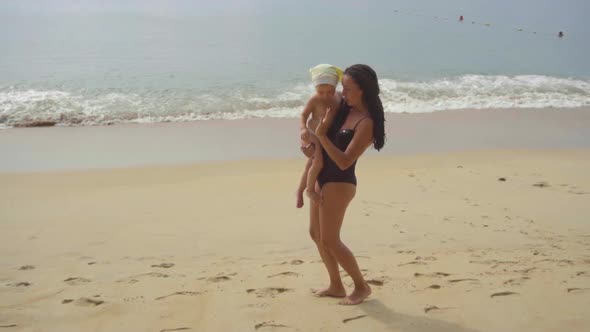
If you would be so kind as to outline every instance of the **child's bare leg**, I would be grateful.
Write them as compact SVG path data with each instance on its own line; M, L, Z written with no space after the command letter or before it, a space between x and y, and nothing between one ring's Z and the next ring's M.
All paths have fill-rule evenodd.
M315 185L318 176L320 172L323 167L323 160L322 151L320 147L319 143L315 137L313 143L315 144L316 148L314 152L314 156L310 159L311 161L311 165L308 172L307 177L307 195L312 199L317 201L319 198L319 193L315 191Z
M306 187L309 169L310 169L312 162L311 158L308 158L306 162L305 168L300 180L299 186L296 193L297 199L296 207L299 208L303 207L304 205L303 193Z

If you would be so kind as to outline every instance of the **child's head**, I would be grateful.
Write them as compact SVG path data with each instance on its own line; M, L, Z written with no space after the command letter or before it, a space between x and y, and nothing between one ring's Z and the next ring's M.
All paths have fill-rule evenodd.
M316 90L316 94L321 97L326 99L335 95L336 87L342 78L342 70L335 66L327 64L320 64L310 69L311 78Z

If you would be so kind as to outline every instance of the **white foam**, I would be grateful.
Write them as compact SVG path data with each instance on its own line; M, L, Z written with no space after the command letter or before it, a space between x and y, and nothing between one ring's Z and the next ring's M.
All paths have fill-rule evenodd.
M273 91L231 91L220 94L198 94L170 90L139 93L87 91L72 92L53 90L20 89L12 87L0 88L0 129L36 121L52 121L61 126L80 125L99 125L121 123L146 123L219 119L272 118L293 118L299 115L307 99L313 92L312 85L298 84L289 89ZM385 111L417 113L453 109L571 107L590 106L590 81L535 75L505 76L466 75L461 77L420 82L399 81L388 79L380 79L381 95Z
M554 107L577 107L590 105L590 83L586 81L550 77L537 75L502 76L466 75L457 78L449 79L443 79L427 82L401 82L385 79L380 81L380 86L382 90L381 96L386 112L407 112L411 113L436 111L440 110L473 108L477 109L492 108L531 108Z

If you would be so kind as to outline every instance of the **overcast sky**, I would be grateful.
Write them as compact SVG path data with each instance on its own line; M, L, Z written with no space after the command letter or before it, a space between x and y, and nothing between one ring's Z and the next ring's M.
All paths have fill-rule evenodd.
M542 30L564 30L581 35L590 34L590 21L587 17L590 12L590 0L411 0L261 0L0 0L0 15L104 14L127 14L169 16L265 15L288 16L314 16L329 20L330 13L337 13L341 17L350 13L357 17L361 14L377 18L390 17L394 10L412 10L422 14L455 17L465 15L467 20L473 19L512 26L526 26Z

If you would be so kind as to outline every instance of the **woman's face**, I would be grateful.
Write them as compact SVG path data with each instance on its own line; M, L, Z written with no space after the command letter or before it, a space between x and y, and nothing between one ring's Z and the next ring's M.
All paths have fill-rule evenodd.
M342 79L343 89L342 94L347 104L352 107L362 105L362 98L363 92L354 80L349 75L344 75Z

